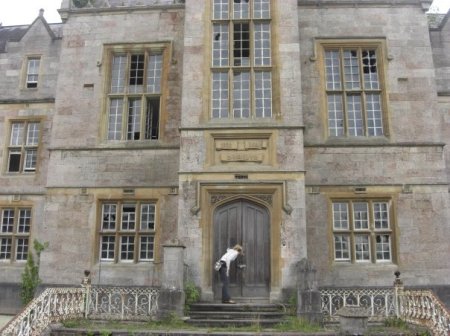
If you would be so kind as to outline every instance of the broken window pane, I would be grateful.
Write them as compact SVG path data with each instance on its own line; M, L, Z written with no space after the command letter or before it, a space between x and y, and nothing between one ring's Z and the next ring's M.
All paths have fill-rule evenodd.
M122 222L121 229L124 230L134 230L135 228L136 214L136 205L134 204L124 204L122 208Z
M138 54L136 55L131 55L131 59L129 79L130 88L129 89L131 93L143 93L143 87L142 87L144 79L144 58L145 60L144 54Z
M159 128L160 106L160 101L159 97L155 97L157 98L152 98L148 99L147 104L146 120L145 129L145 139L158 139L159 135Z
M103 204L102 225L102 230L114 230L116 226L116 205L114 204Z
M250 64L249 58L250 54L250 40L249 23L239 23L234 25L234 66L249 66Z
M141 99L130 99L128 103L128 118L127 139L130 140L140 140L141 117L140 113L141 113Z
M21 152L21 150L19 149L11 149L9 153L8 168L8 172L20 172Z
M213 24L213 51L212 49L213 56L213 66L228 66L229 60L229 41L228 24Z
M365 89L379 89L379 82L377 68L376 50L362 50L362 58L364 78L364 85Z

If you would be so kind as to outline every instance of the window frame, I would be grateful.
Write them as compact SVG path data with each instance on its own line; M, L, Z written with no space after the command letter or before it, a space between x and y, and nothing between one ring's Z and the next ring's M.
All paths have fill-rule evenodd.
M371 264L396 263L395 229L394 214L394 200L390 197L365 197L361 198L353 197L332 197L329 201L331 244L331 256L334 263ZM354 205L360 203L367 203L367 213L368 227L356 228L355 206ZM389 236L389 259L378 258L379 248L377 241L379 236ZM387 206L383 212L385 217L381 216L381 221L387 220L387 227L376 227L376 213L375 205L385 204ZM337 257L343 255L342 250L336 250L336 244L342 242L342 239L337 241L336 238L347 237L347 257ZM346 218L346 225L334 225L340 222L342 217ZM362 237L367 237L367 245L357 241ZM344 204L346 207L346 212L341 209ZM380 253L384 253L387 251L383 248ZM365 258L358 258L358 253L363 257ZM367 248L361 248L364 244ZM334 207L340 205L338 209ZM341 210L338 216L338 210Z
M120 143L150 143L163 139L166 114L165 108L166 104L168 80L167 76L172 47L170 40L156 43L130 44L114 44L104 46L103 62L105 71L104 110L102 126L102 139L109 144ZM124 88L122 92L113 92L112 84L113 80L113 59L122 55L126 57L123 81ZM149 78L149 58L154 55L161 55L160 64L160 75L159 92L151 92L152 85L147 82ZM131 59L133 55L144 55L143 71L142 76L134 77L136 82L142 77L142 84L132 83L130 75L133 71ZM156 120L148 117L153 114L156 99L159 103ZM117 126L111 131L110 127L113 119ZM117 108L114 115L110 114L113 108ZM132 105L133 102L139 102L140 106ZM134 115L130 115L130 111L138 112ZM134 73L139 72L139 68L135 68ZM134 127L139 124L138 132ZM130 132L135 134L129 139ZM117 102L117 106L113 106L113 101ZM136 122L130 123L130 117ZM136 140L136 133L140 134ZM149 121L151 126L146 127ZM142 90L137 89L142 86ZM133 86L136 91L132 91ZM149 134L148 139L145 134Z
M151 262L155 262L157 253L156 246L159 225L158 214L158 201L150 199L141 199L137 200L129 199L105 199L99 201L98 209L99 215L97 232L98 236L96 249L98 254L96 260L101 263L112 264L133 264ZM135 205L134 220L134 229L127 228L123 228L124 208L126 205ZM144 213L143 208L147 206L154 209L152 213L145 212L145 214L153 214L153 225L147 229L142 227ZM105 206L110 206L115 205L115 213L114 228L111 228L111 221L109 217L105 222ZM151 246L152 250L148 250L142 251L142 246L143 238L146 238L148 247ZM125 241L130 238L133 238L132 249L123 249L130 246L129 242ZM104 237L114 238L105 242ZM124 258L122 253L127 253L129 257ZM105 251L108 257L102 257ZM102 226L107 223L107 230ZM141 257L144 251L145 257ZM127 218L130 219L129 212ZM111 211L107 213L113 214Z
M389 125L386 66L388 60L387 56L385 39L318 39L317 44L319 51L319 63L322 81L323 103L324 133L326 138L330 140L337 139L344 139L348 140L386 138L390 136ZM359 89L350 89L346 87L343 57L343 50L355 49L358 51ZM379 88L364 88L364 75L363 58L361 52L365 50L374 50L376 57L376 64ZM339 78L341 87L338 89L329 89L327 86L327 72L326 55L327 51L338 51L340 55L339 60ZM343 134L332 134L330 124L330 115L328 99L333 96L341 96L341 106ZM363 134L350 134L348 101L348 97L356 97L360 96L360 109ZM379 111L381 134L370 135L369 129L379 129L376 125L369 127L368 122L369 119L378 120L376 116L377 111L368 109L366 97L372 95L379 95ZM371 119L368 117L368 113L373 114ZM371 103L376 105L376 101Z
M24 68L24 88L27 90L35 90L39 88L39 86L41 75L42 56L40 55L29 55L25 57ZM37 66L33 67L33 69L37 69L37 71L32 73L30 73L30 62L34 62L32 61L38 61L39 64ZM30 75L31 76L35 76L37 80L29 80Z
M7 158L5 162L4 170L6 174L22 174L26 175L30 174L34 174L38 171L39 155L41 146L42 130L42 119L34 119L10 119L8 122L8 138L6 145ZM11 170L12 158L13 152L16 157L14 160L18 170ZM16 129L13 125L23 125L21 130ZM36 125L35 129L30 129L30 125ZM30 136L31 135L32 143L29 142ZM31 166L26 166L31 162Z
M272 21L273 3L269 0L266 11L261 10L260 14L267 12L268 17L255 17L254 0L248 2L248 17L240 17L234 18L235 13L232 0L218 0L224 8L228 8L226 15L216 17L220 12L216 13L215 0L211 0L211 49L209 91L210 98L209 107L209 119L213 121L234 120L271 119L275 118L274 105L274 61L273 42L274 34ZM237 52L246 50L244 46L240 49L235 48L236 44L242 46L241 40L235 38L236 26L244 24L248 25L248 44L248 64L235 64ZM222 41L217 40L216 35L220 36L226 32L226 38ZM258 31L257 27L261 27L260 40L256 39ZM264 50L269 49L269 57L264 56ZM268 39L263 38L264 33L269 34ZM261 54L258 58L255 53L256 49ZM268 26L268 30L261 30L264 25ZM226 49L221 48L221 44L226 44ZM258 40L262 46L255 46ZM261 59L261 64L257 64L257 59ZM265 40L269 47L263 45ZM266 65L264 59L269 59ZM226 57L221 56L226 52ZM217 52L220 56L216 57Z
M24 205L0 205L0 264L7 263L26 263L28 255L31 251L31 233L33 225L33 210L32 206ZM7 217L12 218L11 231L4 232L5 211L14 211L13 217ZM8 258L3 258L4 248L3 243L4 239L10 239L9 251L10 257ZM18 240L26 240L27 244L23 245L25 249L19 252L19 246ZM26 224L21 226L22 218L26 220ZM21 211L26 211L25 216L21 216ZM18 258L19 253L25 255L21 258ZM25 228L24 230L20 230L21 227Z

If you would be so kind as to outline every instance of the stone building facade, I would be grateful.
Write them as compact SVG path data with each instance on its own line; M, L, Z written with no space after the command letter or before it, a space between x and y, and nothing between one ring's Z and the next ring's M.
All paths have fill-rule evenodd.
M231 245L241 243L246 254L234 264L231 275L233 297L242 300L257 299L275 302L286 300L297 284L297 263L307 257L316 268L319 287L390 286L398 269L407 285L443 288L450 287L449 201L448 184L450 161L448 153L450 97L450 49L448 13L430 25L425 14L429 1L241 0L63 0L60 9L62 24L47 24L42 11L31 25L0 28L0 204L2 220L0 238L0 313L16 312L19 307L18 292L27 254L32 252L33 240L49 243L40 258L40 276L45 286L78 285L84 270L90 270L94 285L171 286L165 248L183 248L184 280L201 288L203 301L219 300L218 278L213 269L214 261Z

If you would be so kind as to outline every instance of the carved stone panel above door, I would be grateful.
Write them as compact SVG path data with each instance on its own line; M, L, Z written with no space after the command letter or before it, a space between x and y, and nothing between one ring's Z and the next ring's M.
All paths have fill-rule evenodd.
M266 165L271 166L275 165L274 144L274 133L236 133L238 132L228 133L223 133L211 133L208 142L210 150L208 152L208 162L210 166L224 165L228 166L233 165Z

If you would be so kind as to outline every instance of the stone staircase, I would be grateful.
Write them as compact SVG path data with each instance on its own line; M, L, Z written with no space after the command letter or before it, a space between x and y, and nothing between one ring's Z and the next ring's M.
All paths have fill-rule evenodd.
M252 302L238 302L235 304L209 303L197 303L190 306L189 318L186 322L192 325L200 327L232 327L253 326L257 325L263 327L271 327L285 320L288 314L286 306L280 304L276 304Z

